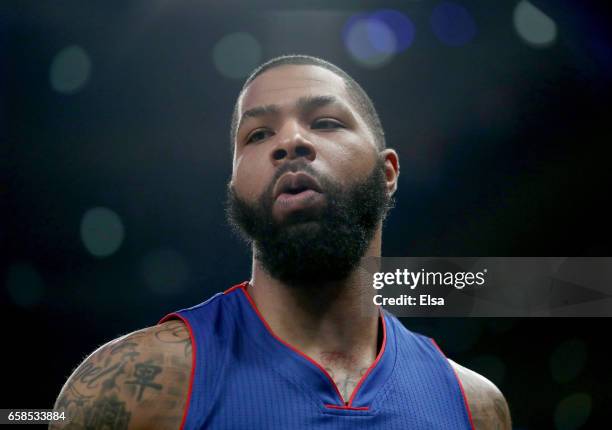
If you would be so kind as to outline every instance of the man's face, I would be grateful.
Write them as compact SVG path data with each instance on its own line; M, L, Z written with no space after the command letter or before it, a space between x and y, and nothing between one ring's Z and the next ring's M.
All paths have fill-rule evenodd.
M236 136L232 178L228 187L228 213L230 222L255 243L255 256L272 276L292 284L317 280L341 279L356 265L365 252L389 202L384 171L384 161L379 158L372 134L349 98L342 79L326 69L309 65L285 65L266 71L252 82L245 91L239 103L239 123Z

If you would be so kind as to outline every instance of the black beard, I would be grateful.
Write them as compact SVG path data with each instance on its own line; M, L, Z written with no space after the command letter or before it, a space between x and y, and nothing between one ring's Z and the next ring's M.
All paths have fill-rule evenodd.
M227 187L226 213L230 226L249 244L253 244L255 257L272 277L288 285L300 286L317 282L322 283L346 279L364 255L377 228L393 204L393 199L387 194L383 160L379 160L366 180L345 189L316 173L311 166L302 160L292 164L286 164L279 168L259 201L260 205L254 205L237 196L232 186ZM280 223L273 218L273 189L277 179L288 171L304 171L317 179L323 190L326 201L323 211L315 215L306 213L293 213Z

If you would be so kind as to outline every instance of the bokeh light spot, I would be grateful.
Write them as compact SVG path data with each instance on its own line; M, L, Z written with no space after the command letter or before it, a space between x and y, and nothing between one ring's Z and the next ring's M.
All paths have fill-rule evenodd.
M554 43L557 35L557 27L554 21L533 5L527 1L521 1L516 5L513 15L513 20L515 29L520 38L529 45L536 48L542 48L550 46Z
M587 349L585 343L578 339L570 339L560 344L551 355L550 360L550 368L553 379L560 383L569 382L581 373L585 365L587 356Z
M384 9L371 14L371 19L382 21L391 30L394 37L394 42L395 52L399 53L411 46L414 40L415 32L415 27L411 20L405 15L399 11L388 9Z
M183 257L177 251L170 249L158 249L146 254L142 261L141 267L143 279L147 287L153 292L160 295L169 295L178 293L184 290L185 286L190 274L190 270Z
M581 428L586 422L591 412L592 401L590 395L585 393L576 393L567 397L560 401L555 410L554 417L555 425L557 430L575 430Z
M373 48L380 53L391 54L395 53L396 44L396 40L394 35L390 28L384 22L374 19L368 19L366 22L366 26L368 34L368 38L371 43Z
M466 8L458 4L451 2L445 1L438 4L433 10L430 21L433 32L441 42L449 46L461 46L470 42L476 36L476 25L474 20Z
M85 247L89 253L97 257L106 257L116 252L122 244L124 237L124 226L119 216L113 211L107 208L101 207L96 207L87 211L82 218L80 231L82 240Z
M6 286L8 294L15 304L26 308L31 307L37 304L42 300L44 292L44 284L41 277L35 269L30 264L24 263L15 263L8 268L6 280Z
M349 19L343 30L343 37L345 45L352 58L359 64L368 68L378 68L388 63L394 55L397 44L395 36L391 28L383 21L379 19L372 18L370 14L358 14Z
M55 91L65 94L73 94L80 90L88 81L91 71L91 61L86 51L79 46L74 45L65 48L58 52L53 59L50 68L49 77L51 86Z
M213 61L216 68L223 76L234 79L241 79L247 77L250 72L260 64L262 56L262 49L260 44L250 33L239 32L226 35L216 43L213 49Z

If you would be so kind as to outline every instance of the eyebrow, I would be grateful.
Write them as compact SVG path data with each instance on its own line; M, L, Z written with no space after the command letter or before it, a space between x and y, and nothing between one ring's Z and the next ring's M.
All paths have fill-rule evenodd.
M328 95L320 95L318 96L304 96L298 99L294 106L300 111L307 114L319 108L334 104L343 105L337 97ZM248 110L243 113L239 122L237 129L239 129L246 118L256 118L271 115L278 115L280 112L280 105L271 104L269 105L258 106Z

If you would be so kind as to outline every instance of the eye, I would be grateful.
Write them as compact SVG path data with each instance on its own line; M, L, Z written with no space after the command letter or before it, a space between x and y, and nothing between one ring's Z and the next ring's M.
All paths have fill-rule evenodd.
M271 133L270 130L263 129L259 129L254 132L250 135L246 141L247 144L259 141L265 139L266 136L265 133Z
M320 119L315 121L312 128L321 129L328 129L341 128L345 128L342 124L337 121L329 119Z

